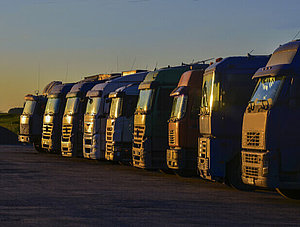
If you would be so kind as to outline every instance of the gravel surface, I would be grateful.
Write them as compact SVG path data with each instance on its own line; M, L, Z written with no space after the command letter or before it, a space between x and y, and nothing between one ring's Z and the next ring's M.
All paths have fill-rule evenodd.
M129 166L124 166L103 162L72 158L70 159L50 154L38 154L31 146L5 145L0 145L0 226L17 226L21 225L30 226L36 225L41 226L80 226L84 225L143 226L167 226L232 225L296 225L300 226L300 202L287 200L274 192L268 191L243 192L232 189L222 184L209 182L194 178L182 178L175 175L169 175L158 172L152 172L134 168Z

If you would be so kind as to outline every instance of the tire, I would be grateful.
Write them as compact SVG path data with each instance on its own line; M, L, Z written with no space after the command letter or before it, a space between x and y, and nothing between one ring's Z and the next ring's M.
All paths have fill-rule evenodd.
M174 172L177 176L184 177L192 177L197 176L197 171L189 170L185 170L179 169L181 170L174 170Z
M227 164L226 173L227 173L226 176L225 183L231 187L242 191L252 191L256 188L250 185L244 184L241 177L242 173L241 168L241 156L242 155L238 154Z
M159 169L159 170L161 173L174 175L174 171L170 169Z
M288 199L299 200L300 200L300 190L298 189L286 189L276 188L276 190L279 194Z
M40 153L45 153L46 152L42 147L40 142L34 142L33 144L36 151L38 151Z

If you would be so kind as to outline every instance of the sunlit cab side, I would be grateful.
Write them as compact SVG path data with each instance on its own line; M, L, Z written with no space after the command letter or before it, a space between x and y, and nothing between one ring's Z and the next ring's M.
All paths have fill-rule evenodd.
M132 152L133 128L134 114L138 98L139 92L138 87L140 83L136 83L121 87L114 92L110 93L109 98L111 99L111 103L110 112L107 120L106 135L106 151L105 156L106 160L130 163L132 162Z
M172 103L172 99L169 95L176 87L181 76L184 72L193 69L201 68L205 67L204 64L196 64L192 65L189 65L165 68L160 69L149 73L139 87L140 92L134 118L134 140L132 150L133 160L133 164L135 167L149 169L167 169L166 156L166 151L168 147L168 121L170 117Z
M25 96L25 103L22 115L20 117L20 128L19 141L23 143L32 143L37 151L43 151L41 144L43 117L44 112L47 101L47 96L50 91L62 82L58 81L53 81L46 85L41 95L32 95L30 94Z
M62 123L61 149L62 156L71 157L79 157L83 156L82 152L83 146L83 127L84 115L88 99L86 97L86 93L96 84L102 81L87 81L83 80L74 85L66 97L67 101L64 112Z
M84 122L83 153L84 157L90 159L105 159L106 143L106 125L108 116L110 111L111 101L109 94L119 88L127 85L133 83L140 83L144 78L146 74L145 70L133 70L129 71L122 72L122 77L120 73L120 75L109 80L102 84L99 84L93 87L87 94L88 102L87 107L84 118Z
M25 143L32 143L36 144L39 143L41 133L42 125L42 119L47 99L43 96L41 96L29 95L25 96L25 103L22 115L20 117L20 128L19 141Z
M199 119L200 135L198 142L198 167L199 173L202 178L210 180L226 182L235 187L242 189L243 185L241 178L240 163L240 149L242 117L255 84L251 78L258 68L265 66L270 56L255 56L249 55L238 57L228 57L213 64L205 70L203 81L201 106Z
M196 174L197 168L197 140L200 135L199 132L198 116L200 111L200 106L202 91L201 93L204 69L200 70L191 70L183 73L177 86L170 95L173 99L173 103L168 128L169 149L167 149L167 165L169 168L184 174Z
M42 148L49 152L60 152L61 146L61 137L62 119L66 103L66 95L70 90L74 84L71 83L64 84L58 85L48 94L48 99L45 110L43 118L42 137Z
M252 78L259 80L244 114L242 132L242 178L244 183L260 187L276 188L280 193L289 198L300 199L300 136L299 132L300 124L298 119L300 115L300 41L296 40L280 46L275 50L266 66L259 69Z

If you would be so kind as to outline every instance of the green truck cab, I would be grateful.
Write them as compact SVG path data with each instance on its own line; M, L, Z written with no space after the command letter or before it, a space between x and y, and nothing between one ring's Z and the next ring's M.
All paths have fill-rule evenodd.
M205 64L195 64L191 65L164 68L148 73L146 77L139 87L140 92L134 118L134 135L132 151L133 166L140 168L151 169L167 169L166 158L166 151L168 147L168 122L170 115L173 100L170 96L170 94L176 87L181 76L184 72L192 69L203 68Z

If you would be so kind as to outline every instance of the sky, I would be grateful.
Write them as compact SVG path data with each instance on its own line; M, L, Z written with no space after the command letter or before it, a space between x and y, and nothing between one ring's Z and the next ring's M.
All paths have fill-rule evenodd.
M46 84L54 80L60 80L64 82L77 82L85 76L97 74L123 71L133 69L146 69L150 70L169 65L174 65L213 58L245 55L250 52L254 54L271 54L279 45L292 40L300 30L300 0L229 0L225 1L215 0L204 1L200 0L0 0L0 112L7 112L10 108L23 106L25 94L34 94L37 90L41 92Z

